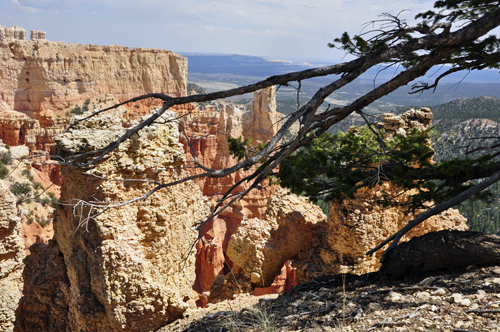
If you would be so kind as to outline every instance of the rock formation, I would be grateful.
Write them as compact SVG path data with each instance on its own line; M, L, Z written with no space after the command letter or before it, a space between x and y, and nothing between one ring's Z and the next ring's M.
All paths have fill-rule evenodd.
M45 228L41 226L35 221L29 223L26 222L22 223L22 235L24 243L26 254L30 254L29 248L35 243L41 243L39 242L47 243L53 237L54 233L53 227L53 223L48 224Z
M23 295L16 310L15 331L47 331L64 332L68 331L69 307L69 301L71 290L71 286L69 281L63 256L56 242L51 240L48 245L42 242L34 244L30 249L32 253L24 259L25 267L23 272L24 286Z
M319 208L294 195L286 194L280 190L270 199L266 215L261 219L249 219L242 222L229 242L227 254L234 264L233 273L217 279L212 288L211 300L217 301L234 293L251 291L256 287L267 287L273 282L286 260L293 260L292 266L296 268L296 276L299 283L324 275L342 273L362 274L380 269L379 261L382 251L371 257L366 256L366 252L406 225L414 216L405 214L405 207L399 206L385 208L377 204L377 197L381 195L381 191L393 192L397 189L392 185L387 183L371 188L364 188L358 191L355 200L346 200L341 203L331 203L328 223L320 213L312 214ZM399 116L384 114L384 122L377 125L384 128L386 137L390 139L395 134L403 135L412 128L423 129L430 125L433 113L428 109L423 108L419 110L411 110ZM431 232L445 229L466 230L466 219L452 208L438 215L430 218L407 234L402 241ZM401 203L405 202L411 193L400 194L397 200Z
M66 121L59 119L53 121L54 124L46 127L42 127L39 120L31 118L23 113L15 111L2 111L0 114L0 136L5 144L7 144L13 147L20 145L26 145L31 152L36 151L42 151L48 154L54 154L53 143L54 145L53 137L63 132L67 126Z
M411 240L396 247L386 258L380 270L380 275L385 277L394 279L403 277L407 275L423 274L433 271L452 269L465 269L471 266L479 267L484 266L496 266L500 265L500 236L492 234L488 234L476 232L468 232L450 231L448 230L431 233Z
M44 31L36 30L32 30L30 35L30 39L31 41L40 40L45 40L46 38L46 32Z
M0 110L16 110L27 114L48 110L60 110L79 101L107 93L114 95L120 102L142 94L160 92L173 96L186 95L187 81L187 59L175 53L164 50L140 48L132 49L117 45L104 46L92 45L70 44L42 39L42 33L34 32L31 41L23 40L27 30L16 27L6 28L0 26L0 65L3 69L0 73Z
M23 265L22 261L25 256L24 251L24 244L21 235L21 222L19 217L17 217L16 201L14 196L6 186L0 180L0 331L13 331L14 328L15 312L22 294L23 284L22 273L23 269Z
M22 40L24 40L26 35L26 30L19 26L12 26L9 28L5 27L2 25L0 25L0 41Z
M241 292L250 292L256 287L267 287L271 285L277 276L281 274L286 261L296 258L303 250L308 248L317 241L318 231L326 222L326 217L318 206L314 205L306 197L299 197L282 188L278 187L269 200L267 210L262 219L256 218L243 220L229 242L227 253L234 265L231 273L224 278L219 278L212 288L209 300L217 302Z
M66 330L91 331L148 331L153 330L179 317L189 307L195 307L191 289L195 279L195 251L190 249L197 236L194 223L205 218L209 211L207 202L196 185L190 182L163 189L140 201L108 210L89 207L81 203L91 201L112 203L125 201L145 195L155 186L146 179L167 183L186 176L182 168L185 163L184 153L179 140L178 123L173 112L168 112L162 117L166 124L156 124L144 129L97 165L88 170L72 167L67 169L61 192L61 204L56 211L54 243L63 255L69 283L67 325ZM112 115L103 115L79 124L56 139L61 151L82 152L101 148L125 132L120 119ZM40 276L31 274L25 282L31 286L29 294L25 293L24 298L29 299L39 292L34 279ZM18 318L20 322L29 321L36 313L24 310ZM47 297L60 296L53 291Z
M172 96L186 96L187 78L187 59L169 51L137 48L133 49L116 45L106 46L69 44L45 40L45 34L41 31L31 31L31 41L25 40L26 31L20 27L0 28L0 66L5 69L0 73L0 139L13 147L23 143L33 153L38 150L48 154L54 154L54 137L64 131L68 124L65 115L76 105L80 106L84 100L91 99L93 105L109 105L109 101L120 102L145 93L162 92ZM243 112L231 103L223 103L221 113L208 106L204 111L195 110L193 104L174 107L175 112L182 113L180 141L184 144L187 164L193 166L193 150L201 164L211 168L220 169L233 165L237 161L229 155L226 133L252 139L254 144L265 142L276 133L278 127L274 87L255 93L251 111ZM202 233L206 245L198 245L197 267L198 277L195 288L200 293L208 291L215 276L229 271L231 263L224 254L230 237L243 217L261 217L266 209L267 200L274 190L267 187L259 191L255 190L203 228ZM196 183L202 190L203 194L214 199L232 185L233 180L244 177L248 172L240 171L231 178L223 179L197 179ZM46 174L46 178L61 184L61 174L60 167L43 156L32 160L32 167ZM125 123L149 112L154 105L148 100L126 106L129 112L121 117ZM201 170L189 169L193 175Z
M406 214L404 206L383 207L376 203L377 197L382 195L382 191L396 193L397 188L387 182L371 189L365 188L358 191L355 200L346 200L341 203L330 203L330 209L329 222L324 230L322 244L317 247L305 250L294 264L297 269L297 278L300 283L326 273L350 273L361 274L377 271L381 267L380 260L383 250L379 250L374 256L366 256L366 252L371 249L406 225L415 216ZM416 110L412 109L400 115L394 115L389 113L383 114L383 122L376 125L385 130L385 139L390 139L395 135L404 135L413 128L420 130L426 129L431 123L433 115L430 109L426 108ZM403 237L402 242L427 233L446 229L467 230L466 220L456 209L450 209L430 218L415 228ZM396 201L403 204L412 192L399 195Z
M233 264L226 254L229 240L242 220L246 218L259 218L263 216L266 210L268 200L274 191L274 187L264 185L262 190L254 190L241 200L232 205L202 228L203 244L200 240L197 246L197 281L194 288L197 292L205 294L199 305L205 304L211 285L217 276L228 273ZM202 165L215 169L224 169L237 163L236 159L230 155L227 140L228 135L234 138L252 139L252 144L266 143L277 132L279 124L275 101L275 87L270 87L254 93L254 100L250 112L245 112L236 105L229 103L221 103L221 110L218 120L218 131L216 137L216 144L211 139L204 142L211 148L200 149L202 160L210 162ZM232 185L252 172L241 170L224 178L218 179L207 178L203 184L203 194L215 200L219 196L225 193ZM248 188L248 183L243 183L235 191L239 192ZM203 151L209 152L212 156L204 157Z
M381 191L394 192L394 187L388 184L384 184L371 189L362 188L356 195L356 200L347 200L340 204L331 203L329 221L322 230L323 234L322 243L317 247L309 248L300 255L298 261L294 262L293 266L297 267L297 278L299 282L306 281L321 275L336 273L347 273L362 274L378 270L381 265L380 260L383 250L379 250L374 256L367 256L366 252L371 249L406 225L409 221L413 219L415 215L406 215L404 207L383 207L377 204L376 199L377 195L381 195ZM430 218L416 227L403 238L402 242L427 233L445 229L466 230L466 219L455 209L449 209L438 215ZM399 196L398 201L402 203L408 198L408 194Z

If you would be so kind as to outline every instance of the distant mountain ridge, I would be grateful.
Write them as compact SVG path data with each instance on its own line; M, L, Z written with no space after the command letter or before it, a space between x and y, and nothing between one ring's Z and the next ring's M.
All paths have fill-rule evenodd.
M211 74L217 74L222 73L247 76L264 77L309 69L311 65L307 66L303 64L299 64L289 61L268 60L261 57L241 55L203 55L187 54L188 62L188 72L192 73Z
M266 77L309 69L315 67L322 67L340 62L335 60L314 61L306 60L296 61L273 59L263 57L234 54L212 54L180 53L184 56L188 58L188 69L189 73L198 74L227 74L260 77ZM472 71L469 73L458 73L445 77L440 81L443 83L457 83L462 81L472 83L500 83L500 75L498 71L488 70ZM390 69L385 70L381 67L369 70L360 76L360 80L365 81L371 81L377 77L377 80L382 81L390 79L396 75L399 71ZM431 79L438 73L444 72L444 69L434 68L428 71L426 76Z

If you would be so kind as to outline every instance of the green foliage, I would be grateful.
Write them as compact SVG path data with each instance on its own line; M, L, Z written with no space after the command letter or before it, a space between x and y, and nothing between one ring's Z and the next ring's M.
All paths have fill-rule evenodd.
M4 164L0 163L0 179L4 179L9 173L9 170L8 169Z
M22 183L16 182L10 187L10 191L16 196L26 195L30 193L32 190L31 185L28 183Z
M492 97L478 97L480 98L466 99L460 99L449 102L445 104L433 106L432 110L434 114L434 120L451 120L455 122L458 120L462 121L472 119L487 119L499 122L500 120L500 112L497 111L500 109L500 99Z
M78 106L80 105L75 105L75 106L70 112L73 114L77 115L81 115L89 110L90 99L86 99L82 107Z
M13 159L10 153L11 152L0 152L0 163L5 164L3 165L8 165L13 163Z
M80 106L76 105L70 112L73 114L78 115L82 115L84 112Z
M48 218L46 219L38 217L37 216L36 221L40 226L44 228L49 224L51 223L51 220Z
M34 188L36 190L40 189L43 190L44 190L44 189L43 185L39 182L35 182L34 185L33 189Z
M259 144L255 146L252 146L252 141L250 138L244 139L240 136L237 138L228 137L227 140L230 154L238 159L238 161L245 159L260 151L264 148L264 144Z
M5 148L9 150L10 150L10 146L7 144L5 144Z
M434 152L428 145L433 128L421 131L414 129L405 136L395 135L392 139L380 140L383 131L377 134L367 127L361 127L346 133L340 132L335 135L326 133L290 155L281 165L279 173L280 184L297 194L308 196L314 203L320 199L326 202L354 199L358 189L365 187L371 188L381 182L388 180L402 192L411 190L415 192L405 204L409 212L426 207L426 202L444 202L474 185L468 180L472 178L474 166L489 167L492 158L488 155L467 160L451 160L436 164L430 162ZM397 204L393 193L383 192L377 203L387 206ZM486 191L475 197L479 199L488 199L490 193Z
M328 217L329 215L329 203L321 199L318 199L315 203L321 208L324 214Z
M31 173L29 169L24 169L21 173L21 175L26 176L32 183L34 180L34 178Z
M55 195L54 193L50 192L47 193L50 198L50 205L54 208L56 208L58 203L58 199Z
M52 203L50 198L42 198L38 197L34 200L37 202L41 204L42 204L43 207L47 206Z

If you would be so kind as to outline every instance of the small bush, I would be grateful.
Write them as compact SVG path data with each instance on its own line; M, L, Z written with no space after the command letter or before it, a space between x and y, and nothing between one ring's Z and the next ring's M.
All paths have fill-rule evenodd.
M73 113L71 114L80 115L84 113L81 108L81 107L77 105L69 112Z
M88 111L89 109L90 99L87 99L84 103L83 107L82 108L82 112L84 113Z
M46 194L50 195L49 196L51 201L50 205L54 208L56 208L58 203L58 199L55 195L54 193L50 192Z
M16 205L18 205L24 202L26 198L24 197L26 196L21 195L19 196L17 196L16 201Z
M9 170L8 169L4 164L0 163L0 179L4 179L9 173Z
M33 182L34 180L34 178L31 173L29 169L25 169L20 173L24 176L28 176L26 177L30 180L29 181Z
M29 183L22 183L16 182L10 187L10 191L15 195L18 196L22 195L26 195L30 193L32 189Z
M33 217L29 217L27 222L29 223L27 224L31 224L34 220L34 218Z
M36 218L37 223L42 227L44 228L49 224L51 220L49 219L40 218Z
M135 106L138 110L140 107L140 105L139 104L135 104Z
M41 198L43 199L39 199L38 202L42 204L43 207L44 205L44 207L50 204L51 204L51 199L49 198Z
M13 163L13 159L10 153L11 152L0 152L0 163L5 164L3 165L8 165ZM8 145L5 146L8 147Z
M10 146L7 144L5 144L5 148L9 150L10 150Z
M37 190L39 189L44 190L44 189L43 185L39 182L35 182L34 185L34 189Z

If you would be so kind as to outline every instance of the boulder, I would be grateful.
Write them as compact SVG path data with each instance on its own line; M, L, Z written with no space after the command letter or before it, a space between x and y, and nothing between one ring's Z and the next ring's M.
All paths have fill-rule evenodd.
M398 245L392 252L387 255L380 270L380 275L387 278L401 278L407 275L422 274L433 271L456 269L464 269L470 266L491 266L500 265L500 236L492 234L488 234L476 232L451 230L444 230L437 232L430 233L422 236L413 238L409 241Z

